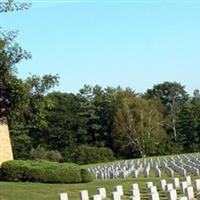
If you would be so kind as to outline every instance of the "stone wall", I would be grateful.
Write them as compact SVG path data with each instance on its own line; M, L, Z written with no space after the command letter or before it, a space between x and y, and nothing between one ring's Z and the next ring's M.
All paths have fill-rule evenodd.
M8 125L6 124L1 124L0 122L0 166L4 161L13 160L13 155L12 150L10 137Z

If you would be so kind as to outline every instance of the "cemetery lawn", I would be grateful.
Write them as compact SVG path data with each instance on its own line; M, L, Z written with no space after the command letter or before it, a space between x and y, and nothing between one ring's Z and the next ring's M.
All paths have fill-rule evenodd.
M155 185L159 187L159 178L154 178L140 178L136 179L130 178L125 179L109 180L96 180L92 182L88 183L80 184L49 184L27 183L29 182L24 183L2 182L0 182L0 200L58 200L58 194L62 192L67 192L70 200L79 200L79 191L86 189L89 191L89 195L94 195L96 192L98 187L105 187L107 191L108 197L113 190L114 186L119 185L123 185L125 196L126 197L122 199L130 199L130 187L132 183L138 183L140 188L141 193L143 191L143 199L147 199L145 192L146 191L145 186L146 181L153 181ZM166 199L165 193L160 199ZM170 177L169 180L170 183ZM162 196L162 191L161 194Z
M108 194L112 192L114 187L115 186L120 184L123 185L125 192L128 196L130 190L130 186L133 182L137 182L142 188L147 180L148 179L138 179L134 181L135 180L130 178L128 179L106 180L96 180L92 182L88 183L80 184L49 184L27 183L20 183L4 182L0 182L0 200L57 200L58 198L58 194L62 192L67 192L69 197L69 200L79 200L79 191L84 189L88 190L90 195L95 194L97 190L98 187L106 187L107 192ZM155 177L154 181L159 181Z

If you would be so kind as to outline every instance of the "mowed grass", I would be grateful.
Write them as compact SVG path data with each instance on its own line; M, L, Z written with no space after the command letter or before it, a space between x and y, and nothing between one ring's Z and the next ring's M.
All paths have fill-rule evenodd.
M148 198L146 187L146 182L151 181L157 186L160 195L160 199L166 200L166 193L161 191L161 189L159 186L159 182L160 178L151 177L149 178L140 178L136 179L130 178L125 179L107 180L96 180L92 182L88 183L80 184L49 184L27 183L20 183L4 182L0 182L0 200L58 200L58 194L62 192L67 192L70 200L79 200L79 191L86 189L89 191L89 196L93 195L97 193L97 187L105 187L107 191L108 197L107 199L110 199L110 195L116 185L123 185L125 195L122 199L127 200L125 199L130 199L131 193L130 188L132 183L137 183L139 184L141 195L142 193L141 199L147 200ZM172 182L172 178L166 178L168 183ZM200 177L195 177L195 179L200 178ZM179 190L178 192L180 196L181 195ZM180 180L184 180L181 177Z
M139 179L135 180L130 178L126 179L106 180L96 180L92 182L88 183L80 184L49 184L27 183L16 183L4 182L0 182L0 200L57 200L58 198L58 194L62 192L67 192L70 200L76 200L80 199L79 196L79 191L82 190L87 189L90 195L94 195L97 191L98 186L99 187L106 187L107 193L111 193L116 185L123 185L124 190L127 197L130 196L130 188L131 184L136 182L139 183L140 187L141 188L145 187L145 182L149 180L150 179ZM154 182L158 182L158 180L154 178Z
M124 190L125 196L121 199L125 200L130 199L131 193L131 189L130 191L131 184L136 183L140 184L139 185L142 200L147 200L148 196L146 186L146 182L150 181L154 183L157 187L161 200L167 200L166 193L161 190L159 183L159 179L166 179L168 183L172 183L172 178L169 178L162 169L162 178L155 177L155 170L151 169L149 178L144 178L144 174L140 174L138 178L132 178L130 177L126 179L119 179L111 180L113 179L105 180L94 180L93 182L81 184L50 184L32 183L26 182L22 183L4 182L0 182L0 200L58 200L58 194L62 192L67 192L70 200L80 200L79 193L80 190L88 190L90 196L91 196L97 193L97 188L101 187L105 187L107 192L108 198L106 199L110 199L111 195L110 194L114 191L114 187L118 185L122 185ZM109 165L111 162L105 163L86 165L81 167L87 168L99 165ZM184 178L175 172L174 177L179 177L181 182ZM195 177L191 174L187 174L192 177L192 180L196 179L200 179L200 177ZM178 190L178 196L182 196L180 190ZM161 159L167 157L160 157ZM117 162L123 162L121 161L114 161Z

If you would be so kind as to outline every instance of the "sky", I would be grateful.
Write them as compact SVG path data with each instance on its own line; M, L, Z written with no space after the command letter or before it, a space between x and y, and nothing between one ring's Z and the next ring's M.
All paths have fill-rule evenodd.
M25 11L1 14L1 26L7 30L19 30L17 41L23 48L31 52L32 56L32 60L24 61L17 65L19 76L24 79L31 74L43 75L48 73L60 75L60 83L56 90L77 93L84 84L94 85L98 84L104 87L109 86L115 87L119 85L124 88L129 86L137 92L144 92L149 88L156 84L166 81L176 81L186 86L187 91L191 94L195 88L200 89L200 83L199 79L200 71L200 0L181 1L171 0L114 0L94 0L80 1L74 0L40 1L32 0L32 7Z

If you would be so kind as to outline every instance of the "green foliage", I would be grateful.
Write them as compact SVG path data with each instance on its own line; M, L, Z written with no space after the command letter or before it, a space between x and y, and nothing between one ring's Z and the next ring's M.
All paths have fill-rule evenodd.
M75 152L74 155L73 161L79 164L86 164L93 163L104 162L113 161L115 159L113 153L111 149L103 147L97 148L99 147L94 147L83 145L82 145L78 147Z
M39 146L36 148L31 150L30 154L30 158L34 160L42 160L57 161L57 162L61 160L62 160L62 155L56 150L47 150L43 147Z
M93 176L95 175L90 174L88 170L86 169L81 169L82 182L85 183L93 181L95 177Z
M138 155L144 157L147 155L156 155L157 146L165 139L165 133L161 126L162 117L162 113L160 113L156 106L154 102L148 101L144 98L138 97L133 94L129 92L125 92L120 94L119 99L120 101L118 109L115 115L114 122L113 137L116 150L117 149L118 153L127 157L130 158L135 154L136 156Z
M11 138L13 150L15 160L16 159L29 159L30 155L29 154L32 148L32 139L28 134L28 130L21 129L18 127L20 129L13 129L11 132Z
M15 161L8 161L3 163L1 167L1 179L5 181L28 181L32 182L53 183L76 183L87 182L92 180L92 177L89 172L87 172L79 167L78 165L69 163L62 163L62 164L54 162L42 161L23 161L17 160Z
M182 105L188 100L188 95L186 91L185 92L185 87L180 84L181 83L173 82L165 82L160 84L154 85L153 89L148 89L146 93L146 97L152 99L159 99L161 102L164 108L164 112L163 113L165 116L165 129L168 134L172 139L176 141L177 137L176 122L177 118L176 117L177 112L181 109Z
M30 3L26 3L14 2L14 0L8 0L6 1L0 2L0 13L3 12L11 12L15 11L24 10L29 8L31 4Z

